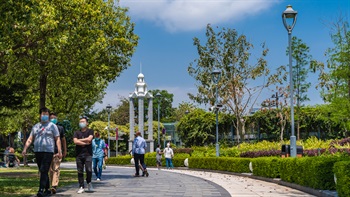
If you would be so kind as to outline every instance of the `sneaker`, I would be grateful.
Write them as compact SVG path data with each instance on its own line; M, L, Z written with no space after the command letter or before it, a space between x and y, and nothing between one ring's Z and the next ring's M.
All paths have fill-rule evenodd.
M44 193L42 191L38 191L37 196L38 197L44 197Z
M48 189L44 191L44 195L47 196L51 195L51 190Z
M91 182L89 183L88 184L88 191L90 191L90 192L94 191L93 187Z
M84 188L82 187L81 186L77 192L79 194L81 194L85 192Z
M57 187L55 186L54 185L51 189L52 194L56 194L57 190Z
M99 178L97 178L96 181L101 181L101 179Z

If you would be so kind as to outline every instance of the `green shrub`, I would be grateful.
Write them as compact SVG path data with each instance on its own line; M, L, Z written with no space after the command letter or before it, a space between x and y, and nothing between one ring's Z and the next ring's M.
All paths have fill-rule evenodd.
M219 157L214 157L198 158L190 157L189 160L189 168L201 169L205 169L216 170L233 172L238 173L245 173L249 172L249 164L250 160L245 158L239 158Z
M282 159L275 157L268 157L266 158L257 158L250 160L252 161L253 169L253 175L265 177L270 178L276 178L280 176L279 174L280 166L280 160Z
M346 159L346 158L342 157L328 156L322 156L318 157L314 157L294 158L282 158L280 162L281 163L280 168L280 176L282 180L317 189L328 190L334 190L335 188L334 178L332 169L335 162Z
M350 195L350 161L339 161L341 162L337 162L334 164L333 171L335 175L337 180L336 187L337 192L339 197L349 197Z
M130 155L126 156L121 156L107 158L109 159L105 162L108 164L126 165L130 165L131 157Z

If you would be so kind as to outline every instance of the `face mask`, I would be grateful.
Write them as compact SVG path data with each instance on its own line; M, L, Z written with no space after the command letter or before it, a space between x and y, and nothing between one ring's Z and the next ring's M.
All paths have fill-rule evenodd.
M79 123L79 127L81 128L85 128L86 127L86 123Z
M49 116L47 115L42 115L41 118L42 123L43 122L47 122L49 120Z
M54 118L50 120L52 123L56 124L57 123L57 119Z

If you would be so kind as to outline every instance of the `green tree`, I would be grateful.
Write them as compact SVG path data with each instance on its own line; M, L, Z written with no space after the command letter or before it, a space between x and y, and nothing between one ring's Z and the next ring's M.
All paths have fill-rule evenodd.
M176 121L180 121L181 118L196 109L196 106L195 108L194 104L186 102L182 102L182 104L181 102L177 108L175 108L173 115L173 119Z
M300 137L300 108L304 102L310 100L307 95L309 89L312 83L307 81L309 71L311 70L310 68L310 64L312 57L309 53L310 52L309 48L302 40L297 38L298 37L293 37L292 40L292 56L295 61L293 65L293 80L294 84L297 108L297 138L299 141ZM288 53L288 48L287 50L287 55Z
M338 115L337 117L339 122L343 124L349 122L344 119L339 117L348 117L350 111L348 107L350 104L350 38L350 26L348 20L344 17L340 16L337 21L331 24L331 38L333 42L334 46L329 48L326 52L328 59L325 66L325 63L313 61L312 64L314 72L319 70L319 83L317 87L321 89L321 94L325 102L329 102L332 106L335 111L342 112L342 114L337 113Z
M27 108L31 106L25 106L24 101L25 97L28 96L28 89L26 85L19 83L16 83L8 85L0 84L1 93L0 96L0 117L3 116L9 116L12 114L6 113L5 112L5 111L10 112L14 110L17 110L25 107ZM11 109L13 109L11 111L7 110L3 110L4 108Z
M200 84L197 84L198 94L189 94L191 99L201 104L207 104L214 105L215 101L215 89L216 85L211 81L211 72L216 68L221 70L221 77L218 83L218 90L221 103L231 111L236 118L234 124L238 136L243 139L245 132L245 124L244 115L252 108L263 89L279 79L279 77L283 77L282 72L282 67L278 69L276 74L270 75L266 60L264 59L268 52L263 43L261 56L257 59L255 64L251 64L252 60L250 60L251 53L250 52L253 46L244 35L239 35L236 30L228 29L224 29L217 34L213 29L209 24L206 31L207 42L203 46L198 38L194 38L194 44L197 48L198 58L188 66L188 73ZM255 86L252 83L259 80L259 85Z
M153 119L156 120L157 120L158 114L158 104L160 101L160 118L161 122L171 122L175 121L171 118L173 115L174 110L172 107L173 99L174 95L166 90L161 90L157 89L155 90L149 90L153 95L154 96L153 103L153 109L154 107L153 114ZM159 97L155 96L159 93L161 94L161 97ZM148 101L147 103L145 102L146 107L148 105Z
M111 118L116 124L121 125L125 125L129 123L129 116L130 118L129 109L129 99L125 98L120 98L120 103L117 107L113 112L111 115Z
M329 56L326 64L327 68L325 66L322 62L313 61L313 67L314 71L320 71L318 88L321 88L322 92L323 99L327 102L331 102L335 99L342 98L350 100L350 66L349 68L350 60L350 27L348 22L344 19L340 18L337 22L332 25L333 28L331 32L331 36L334 46L330 48L326 51L326 56Z
M215 143L215 114L211 113L208 113L201 109L196 109L185 116L180 120L176 126L178 133L179 131L179 136L181 140L185 145L186 147L193 146L200 146L207 145Z
M1 70L9 80L19 79L33 90L40 90L34 94L39 96L40 107L47 106L59 113L72 114L81 114L84 109L90 109L96 101L101 100L108 83L114 80L125 69L130 65L130 59L137 44L138 38L134 33L134 24L130 22L130 18L126 15L127 9L115 6L113 1L94 0L89 2L73 0L50 1L46 0L35 0L31 1L7 1L0 5L1 14L0 23L0 54Z

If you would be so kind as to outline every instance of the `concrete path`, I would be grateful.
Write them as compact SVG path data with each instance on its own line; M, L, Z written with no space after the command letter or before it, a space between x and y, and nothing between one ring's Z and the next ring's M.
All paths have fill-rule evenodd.
M193 171L181 169L169 170L158 170L153 168L149 168L149 177L135 177L131 176L136 172L133 167L108 166L103 172L102 177L102 181L96 182L93 174L93 180L94 192L86 192L82 194L77 194L78 187L78 183L67 187L59 188L58 193L54 196L69 196L73 197L82 196L106 197L123 196L132 196L136 197L141 196L145 197L168 196L176 197L185 196L192 197L219 196L230 197L228 196L251 197L273 197L277 196L296 197L309 197L314 196L300 191L276 184L239 176L201 171ZM75 163L62 163L61 168L75 168Z

